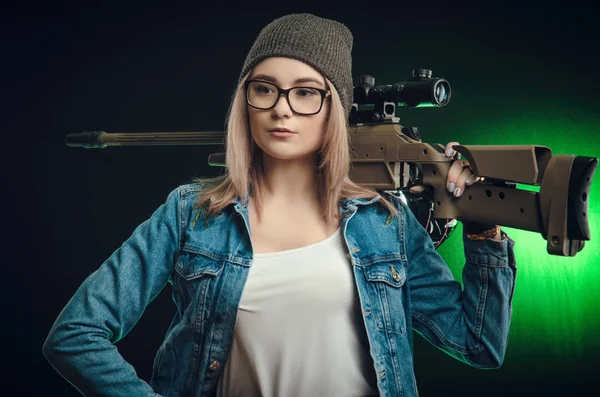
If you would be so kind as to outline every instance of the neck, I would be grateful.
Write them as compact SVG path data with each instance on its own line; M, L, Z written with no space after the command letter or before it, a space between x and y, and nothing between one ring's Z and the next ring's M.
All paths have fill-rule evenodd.
M264 186L263 194L266 201L293 203L308 203L317 204L316 189L317 154L290 160L283 160L272 157L263 152Z

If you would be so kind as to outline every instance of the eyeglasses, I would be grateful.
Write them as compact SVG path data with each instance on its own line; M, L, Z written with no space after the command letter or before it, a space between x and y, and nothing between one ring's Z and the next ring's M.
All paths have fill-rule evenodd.
M312 87L292 87L285 90L280 88L274 84L258 80L248 80L245 82L246 96L246 100L249 106L263 110L268 110L274 107L283 93L285 95L288 103L293 112L302 115L314 115L321 111L324 99L331 95L331 91Z

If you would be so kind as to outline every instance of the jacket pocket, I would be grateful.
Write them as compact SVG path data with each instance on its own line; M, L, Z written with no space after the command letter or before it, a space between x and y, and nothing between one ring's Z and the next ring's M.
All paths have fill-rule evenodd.
M173 280L174 291L176 294L175 299L180 311L182 318L183 324L195 324L201 327L210 317L214 303L214 299L216 279L222 271L224 266L224 261L214 259L210 257L184 248L181 252L175 266L175 270L176 276Z
M182 277L188 281L205 276L218 276L224 266L224 262L216 260L206 255L197 252L192 248L185 246L180 253L179 257L176 264L175 269Z
M402 262L398 261L392 262L383 262L377 263L364 267L364 274L370 286L371 301L379 303L372 308L375 315L377 327L382 330L402 334L406 332L405 304L406 298L404 285L406 281L406 269Z

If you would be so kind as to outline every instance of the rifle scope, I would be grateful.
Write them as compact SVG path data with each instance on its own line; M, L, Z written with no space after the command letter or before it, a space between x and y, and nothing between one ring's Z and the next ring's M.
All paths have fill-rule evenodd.
M450 85L447 80L440 78L432 78L432 71L427 69L413 69L412 74L412 79L405 82L398 82L392 85L381 85L375 86L375 78L371 75L360 75L358 84L354 89L354 103L359 104L375 104L385 102L395 102L398 106L417 107L442 107L447 105L450 100L451 94L451 90Z

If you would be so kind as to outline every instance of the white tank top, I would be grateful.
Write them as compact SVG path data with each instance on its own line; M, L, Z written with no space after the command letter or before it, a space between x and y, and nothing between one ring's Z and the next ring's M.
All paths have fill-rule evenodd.
M218 385L217 397L291 397L378 396L374 366L369 351L369 346L349 255L340 228L332 236L320 242L304 247L272 253L254 254L254 260L240 302L231 352Z

